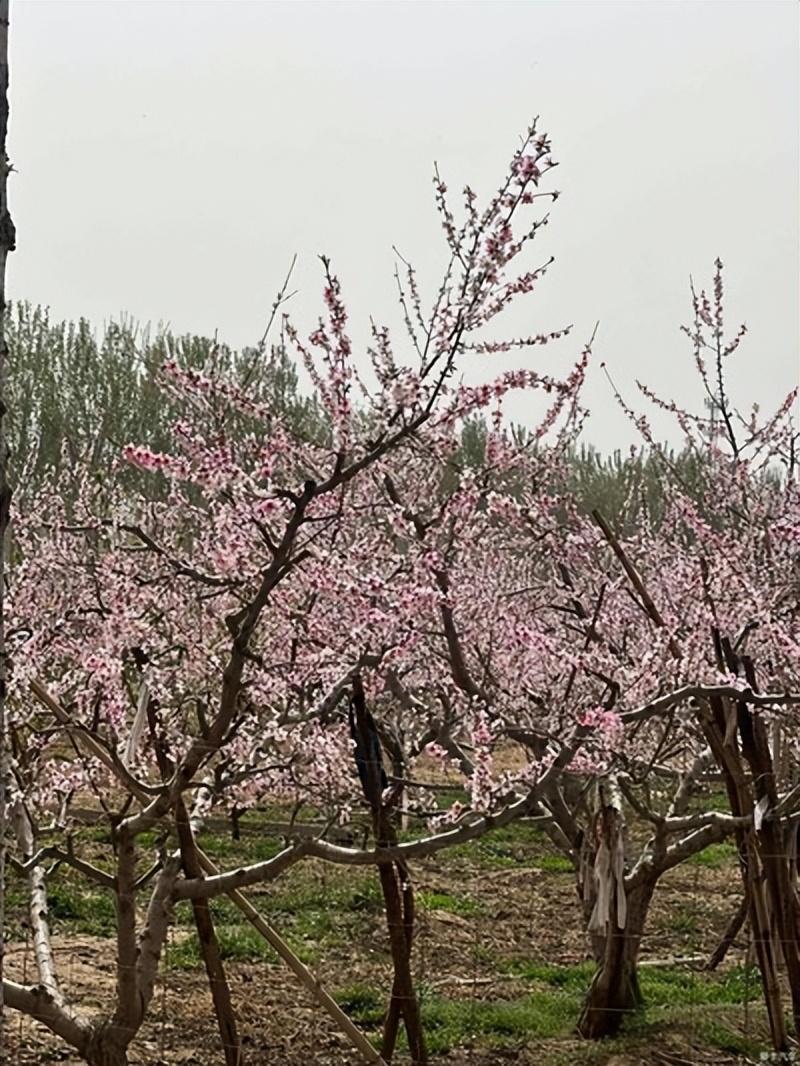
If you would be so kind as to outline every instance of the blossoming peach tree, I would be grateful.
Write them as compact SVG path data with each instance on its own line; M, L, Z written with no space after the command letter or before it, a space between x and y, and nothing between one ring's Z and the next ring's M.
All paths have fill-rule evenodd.
M717 263L712 296L693 293L694 322L687 328L706 411L695 415L639 386L644 397L677 418L691 464L676 465L670 452L657 444L647 419L616 394L663 470L663 505L655 515L632 488L633 535L621 536L598 509L586 516L558 487L566 482L563 459L576 423L544 451L508 438L499 419L487 436L485 461L479 475L462 476L445 505L413 476L390 488L393 499L403 500L420 557L434 559L442 622L425 655L447 659L453 691L430 693L409 673L405 699L427 704L440 758L465 773L474 810L490 810L526 781L540 781L535 809L552 841L574 862L580 899L598 969L579 1026L586 1036L608 1036L639 1002L636 962L651 900L662 874L714 842L733 835L741 860L745 914L753 930L774 1045L785 1049L787 1039L776 977L777 958L785 962L798 1029L796 847L796 710L798 702L798 497L795 454L794 389L773 416L738 412L729 399L726 367L745 334L724 340L722 265ZM695 802L696 794L711 771L723 776L729 809L709 810ZM492 751L513 741L526 754L515 773L493 773ZM625 831L625 810L653 829L636 854ZM471 735L469 753L453 741ZM558 775L541 772L560 763Z
M669 404L697 461L693 484L655 442L647 422L620 399L663 466L667 505L656 517L631 500L636 532L622 536L602 516L582 513L565 489L569 455L586 417L581 395L591 344L562 381L525 366L469 387L456 378L466 359L537 348L568 330L502 340L489 335L494 320L512 300L532 290L547 267L514 273L520 255L548 218L536 211L551 161L549 140L533 127L483 212L468 187L458 221L438 173L434 187L449 256L431 311L424 310L414 270L404 262L397 278L410 358L400 358L387 328L372 326L368 373L354 356L339 281L323 259L325 312L307 338L285 319L284 335L304 364L324 418L316 429L300 428L224 377L166 361L162 384L182 410L167 454L131 444L121 457L169 486L154 497L134 496L80 474L67 506L55 494L15 521L11 638L15 646L11 717L15 869L27 880L38 982L3 979L6 1002L50 1027L95 1066L120 1066L147 1014L175 903L191 900L228 1063L242 1062L242 1048L207 901L228 894L348 1033L367 1061L390 1062L401 1023L415 1063L428 1060L410 963L414 932L413 861L523 817L534 818L572 861L597 971L580 1025L586 1036L606 1035L637 1002L636 962L650 902L661 874L717 839L736 836L777 1047L785 1043L774 986L775 953L797 907L789 862L774 863L776 836L795 832L794 748L785 723L796 703L798 506L790 400L773 419L739 418L727 399L725 365L741 340L723 341L721 272L711 300L698 293L691 336L700 381L713 406L702 418ZM394 979L379 1052L371 1048L242 893L308 858L377 868L385 905ZM49 864L56 862L105 887L116 900L117 993L105 1013L93 1018L70 1007L54 961L46 909ZM265 801L316 810L327 827L311 837L287 830L285 847L272 859L219 871L198 847L197 834L211 812L238 813ZM550 404L535 430L512 433L503 418L503 398L512 389L541 390ZM436 812L424 776L431 755L462 775L468 801ZM114 845L102 863L84 850L75 826L88 803L107 820ZM692 801L711 765L725 776L730 809L707 812ZM484 451L477 464L464 461L460 428L475 414L489 416ZM330 831L363 809L373 832L371 847L334 843ZM399 844L396 820L411 811L427 816L429 829ZM625 830L626 810L653 827L635 858ZM764 913L779 914L777 937Z
M378 865L384 892L395 973L381 1059L389 1061L401 1018L416 1062L427 1060L409 968L413 911L407 861L477 834L530 809L541 781L508 798L493 817L479 811L450 828L398 845L392 827L393 786L383 790L368 697L380 704L385 678L419 668L423 619L450 611L437 560L408 551L407 518L386 487L416 468L447 467L461 421L514 388L541 389L553 397L549 423L574 410L580 370L563 383L524 366L475 389L454 378L466 354L537 347L568 330L505 341L487 340L487 327L514 298L531 291L548 266L513 273L520 255L546 221L537 204L558 194L539 190L552 162L549 139L532 126L501 185L482 212L471 189L464 191L464 219L457 224L442 180L436 179L437 204L449 251L448 265L430 312L424 311L414 271L406 264L398 283L413 359L400 360L387 329L372 326L369 376L354 359L339 282L323 258L325 313L307 340L285 319L285 335L308 370L326 424L320 434L304 434L231 382L167 361L162 380L186 413L171 428L173 448L161 454L132 443L121 458L167 481L167 495L132 497L82 477L68 507L53 492L16 520L9 638L13 643L11 799L15 837L10 861L27 881L38 981L3 980L5 1003L48 1026L94 1066L119 1066L148 1012L174 903L191 899L228 1062L240 1062L242 1052L207 902L216 895L229 894L344 1027L347 1021L240 891L249 884L271 880L310 854L335 862ZM116 904L116 995L107 1011L92 1017L70 1006L54 960L47 914L49 863L64 864L113 893ZM365 801L372 815L376 846L359 850L316 839L292 839L273 860L219 872L198 847L195 837L210 809L240 808L266 797L312 805L334 822ZM113 847L102 864L84 852L75 833L78 801L93 803L110 825ZM351 1025L347 1031L369 1060L382 1061ZM456 740L453 717L428 737ZM148 853L143 834L160 828L161 846ZM339 705L347 693L352 701L349 727ZM419 749L425 731L412 729Z

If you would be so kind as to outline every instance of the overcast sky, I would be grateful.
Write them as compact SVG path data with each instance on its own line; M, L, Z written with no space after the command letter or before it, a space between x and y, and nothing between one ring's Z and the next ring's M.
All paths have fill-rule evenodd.
M214 333L236 346L256 341L293 253L299 256L291 312L304 333L312 330L320 303L319 252L331 255L349 303L357 339L363 338L368 317L396 321L392 243L416 263L431 297L444 259L430 182L434 159L455 190L468 180L482 194L494 190L528 120L537 113L554 143L553 185L563 191L530 265L554 253L557 261L538 291L518 308L508 329L536 332L574 322L574 337L530 357L547 370L564 371L599 319L596 353L628 395L637 376L681 400L695 396L691 356L677 327L689 318L688 277L705 283L719 254L726 264L730 326L746 319L750 332L734 377L741 401L773 402L797 381L800 310L800 100L797 3L787 2L471 2L260 2L11 0L11 155L16 168L10 195L19 238L9 271L11 296L50 305L54 317L86 317L98 324L123 313L180 331ZM605 449L633 439L597 369L589 387L594 413L587 436ZM466 370L472 380L496 368L472 363ZM511 413L523 421L532 411L518 401Z

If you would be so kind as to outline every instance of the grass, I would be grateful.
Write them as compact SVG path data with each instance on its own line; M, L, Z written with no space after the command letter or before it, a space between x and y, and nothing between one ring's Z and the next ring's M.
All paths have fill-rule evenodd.
M479 915L484 913L485 909L482 903L466 896L458 896L448 893L441 893L419 892L416 897L419 906L430 910L438 910L466 917Z
M222 861L233 859L240 866L271 859L283 849L284 845L283 841L274 837L265 837L243 832L237 840L231 834L205 833L199 836L198 843L212 858Z
M585 995L595 969L595 963L587 962L563 966L521 959L512 959L500 965L502 971L549 988L568 992L574 995Z
M215 927L223 960L243 962L261 961L273 963L277 961L277 955L258 932L248 924L225 925L221 924ZM196 937L192 934L176 943L168 943L165 959L168 968L192 970L202 966L202 959ZM314 962L317 953L304 943L296 941L294 937L287 937L291 948L304 962Z
M55 930L63 929L68 926L70 931L100 937L110 937L116 933L116 907L113 893L107 890L90 888L74 874L60 872L48 882L48 902L50 916Z
M696 908L686 905L678 904L668 911L659 922L661 928L681 937L692 936L698 933L699 927L699 920Z
M758 994L758 974L755 968L736 967L718 974L699 972L677 967L654 967L646 966L639 969L640 986L646 1009L655 1010L694 1005L738 1005ZM527 980L537 986L567 993L580 999L585 995L595 971L595 964L591 961L562 966L514 958L501 966L504 971Z
M764 1046L727 1025L720 1019L701 1019L695 1021L695 1031L698 1038L711 1046L728 1053L745 1056L752 1061L764 1061L761 1056L764 1051Z
M308 864L293 868L271 889L261 893L257 900L259 908L270 923L274 923L295 953L306 963L316 961L331 948L351 945L358 934L363 932L365 918L377 918L383 911L382 898L377 878L372 872L358 873L348 870L333 877L320 877L317 867ZM221 898L210 901L223 959L239 961L276 961L276 955L230 900ZM190 935L169 947L166 962L175 968L192 969L200 966L202 961L195 935ZM193 928L194 920L190 902L181 902L176 909L176 921L180 926Z
M680 968L645 967L639 972L645 1010L629 1019L620 1037L599 1046L575 1041L574 1028L595 967L591 961L566 966L519 958L498 962L494 953L478 945L476 954L488 967L522 979L521 995L499 999L485 998L485 989L451 998L423 985L420 989L423 1017L431 1054L436 1057L456 1048L514 1049L540 1041L554 1042L537 1060L543 1066L599 1066L614 1054L643 1054L654 1040L670 1043L673 1032L734 1054L753 1054L755 1045L737 1030L742 1004L748 1000L760 1011L761 997L757 973L740 968L709 975ZM378 947L388 961L382 898L375 870L335 868L311 861L293 867L275 883L254 887L248 894L304 962L313 963L325 956L352 959L361 946ZM555 877L545 879L553 891L565 883L554 878L574 873L569 860L553 851L544 835L533 826L519 823L494 830L439 857L451 878L444 884L460 887L459 877L466 860L470 877L477 870L510 867L535 867ZM84 882L74 871L62 866L49 879L50 914L55 931L109 937L115 932L114 893ZM202 846L226 868L272 858L283 846L268 824L282 819L281 811L247 815L238 841L223 829L201 835ZM210 902L224 960L243 963L277 962L274 952L226 897ZM335 996L349 1015L373 1035L378 1036L390 989L361 983L342 987ZM166 966L188 970L203 970L190 903L182 902L176 908L177 931L172 933L166 954ZM418 891L418 910L443 911L465 918L481 919L491 912L490 900L455 891ZM25 935L20 921L26 917L25 886L13 870L8 871L7 910L12 936ZM661 922L674 938L696 935L698 929L695 909L674 905ZM711 845L689 862L713 870L736 862L735 846L726 843ZM109 832L105 826L85 830L84 839L95 847L89 857L100 866L99 844L109 856ZM153 834L141 840L143 870L157 841ZM718 795L704 800L711 808L720 806ZM498 984L493 991L509 992L511 987Z
M467 792L461 787L454 785L454 786L443 789L436 793L436 804L438 809L445 811L449 809L456 801L465 804L469 802L469 798Z
M386 1002L379 992L374 987L363 984L352 984L341 989L337 992L335 997L339 1005L354 1021L368 1029L378 1028L382 1023L386 1007Z
M449 998L435 995L421 995L423 1020L431 1053L438 1054L473 1045L498 1049L517 1046L536 1040L572 1037L584 996L594 970L594 963L559 966L516 960L507 969L531 982L533 987L523 997L491 1001ZM694 1033L701 1025L708 1043L718 1048L743 1053L752 1050L752 1044L725 1023L724 1017L707 1018L708 1007L737 1007L753 987L754 974L740 968L719 976L699 974L664 968L642 968L641 983L646 1009L627 1023L622 1037L602 1044L607 1057L612 1048L621 1051L640 1046L666 1024L685 1020L687 1007L704 1008L699 1017L691 1019ZM362 983L339 989L335 999L356 1023L377 1036L386 1010L389 995ZM561 1059L557 1051L545 1061L554 1063L608 1061L597 1056L597 1045L586 1045Z
M539 863L543 840L542 832L522 823L514 823L508 826L492 830L476 840L457 846L449 850L448 859L466 859L480 867L497 868L525 865L535 866Z
M422 1014L429 1051L433 1054L443 1054L456 1047L468 1046L473 1043L496 1048L512 1046L533 1038L549 1037L567 1033L574 1022L571 998L552 993L534 994L513 1000L483 1001L475 999L453 999L436 995L422 996ZM345 987L336 994L337 1001L355 1022L374 1033L381 1027L388 1000L369 986L358 984Z
M724 790L718 790L696 796L693 802L701 811L718 811L729 812L730 808L728 796Z
M532 1039L567 1035L574 1023L573 1004L569 997L551 993L536 994L519 999L491 1001L449 999L441 997L434 997L423 1003L422 1011L430 1052L439 1054L473 1043L493 1048L500 1048L521 1044Z
M74 934L107 937L114 935L116 927L116 911L113 893L88 883L73 871L62 867L48 878L48 912L52 930L57 933L68 932ZM6 931L10 938L24 939L28 918L28 898L26 885L15 871L8 869L5 902L7 924Z
M574 865L569 859L562 855L558 854L542 854L537 860L537 864L539 868L547 872L556 873L574 873Z
M640 984L647 1009L700 1005L739 1005L749 997L758 996L759 980L757 971L753 968L737 967L719 974L710 974L678 968L645 967L640 970Z
M734 844L724 842L710 845L703 850L691 856L687 861L694 865L698 865L708 868L722 868L737 860L737 850Z

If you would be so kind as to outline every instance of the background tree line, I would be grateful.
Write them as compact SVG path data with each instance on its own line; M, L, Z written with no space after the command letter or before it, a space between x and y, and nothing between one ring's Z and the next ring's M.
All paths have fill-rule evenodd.
M234 350L213 338L162 330L152 333L131 320L108 323L98 332L88 320L52 322L48 308L20 301L10 306L7 318L10 396L9 439L11 475L19 507L47 481L62 483L63 467L79 463L105 479L124 444L134 440L158 450L167 449L169 425L179 414L159 384L159 368L170 357L182 367L231 375L256 403L264 403L310 438L324 439L328 431L325 416L315 400L303 394L296 366L282 343ZM644 520L659 522L665 502L662 457L644 452L606 454L589 443L570 449L565 488L582 509L600 508L625 533ZM468 466L482 465L487 428L480 418L471 418L463 428L460 462ZM668 457L687 483L701 489L704 474L696 455L672 451ZM131 488L141 489L142 474L129 466L116 475ZM226 423L227 432L247 432L247 420L243 417L239 425ZM525 428L517 428L519 439L525 439ZM149 491L153 491L153 477L148 479Z

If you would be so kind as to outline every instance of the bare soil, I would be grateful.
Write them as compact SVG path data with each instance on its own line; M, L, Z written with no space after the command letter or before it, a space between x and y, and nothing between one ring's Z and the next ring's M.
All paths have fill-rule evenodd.
M508 960L525 959L557 964L575 964L588 958L572 874L531 865L492 867L471 858L419 864L414 873L417 892L454 894L475 902L477 912L468 916L434 908L422 908L415 951L416 979L429 993L472 1002L520 999L530 990L524 979L509 974ZM432 1062L473 1066L551 1066L586 1063L619 1066L699 1064L721 1066L749 1061L703 1042L697 1030L712 1017L754 1041L762 1032L759 988L754 987L752 1004L703 1007L621 1046L591 1047L571 1036L524 1041L494 1049L467 1044L433 1056ZM283 965L238 961L227 966L248 1066L348 1066L361 1060ZM708 955L739 900L736 869L686 866L669 875L655 898L643 951L644 961ZM204 972L163 967L148 1020L131 1049L130 1061L137 1066L217 1066L223 1059ZM82 1009L99 1010L110 1002L114 991L113 941L96 937L59 935L54 944L69 1001ZM312 968L331 990L355 983L380 990L388 999L389 971L381 914L365 914L358 938L330 949ZM6 1020L7 1063L22 1066L59 1062L77 1066L79 1061L37 1024L10 1011ZM14 978L31 980L33 963L29 947L11 942L7 952L7 971ZM740 947L729 964L744 960ZM173 937L189 935L185 930L175 930Z

